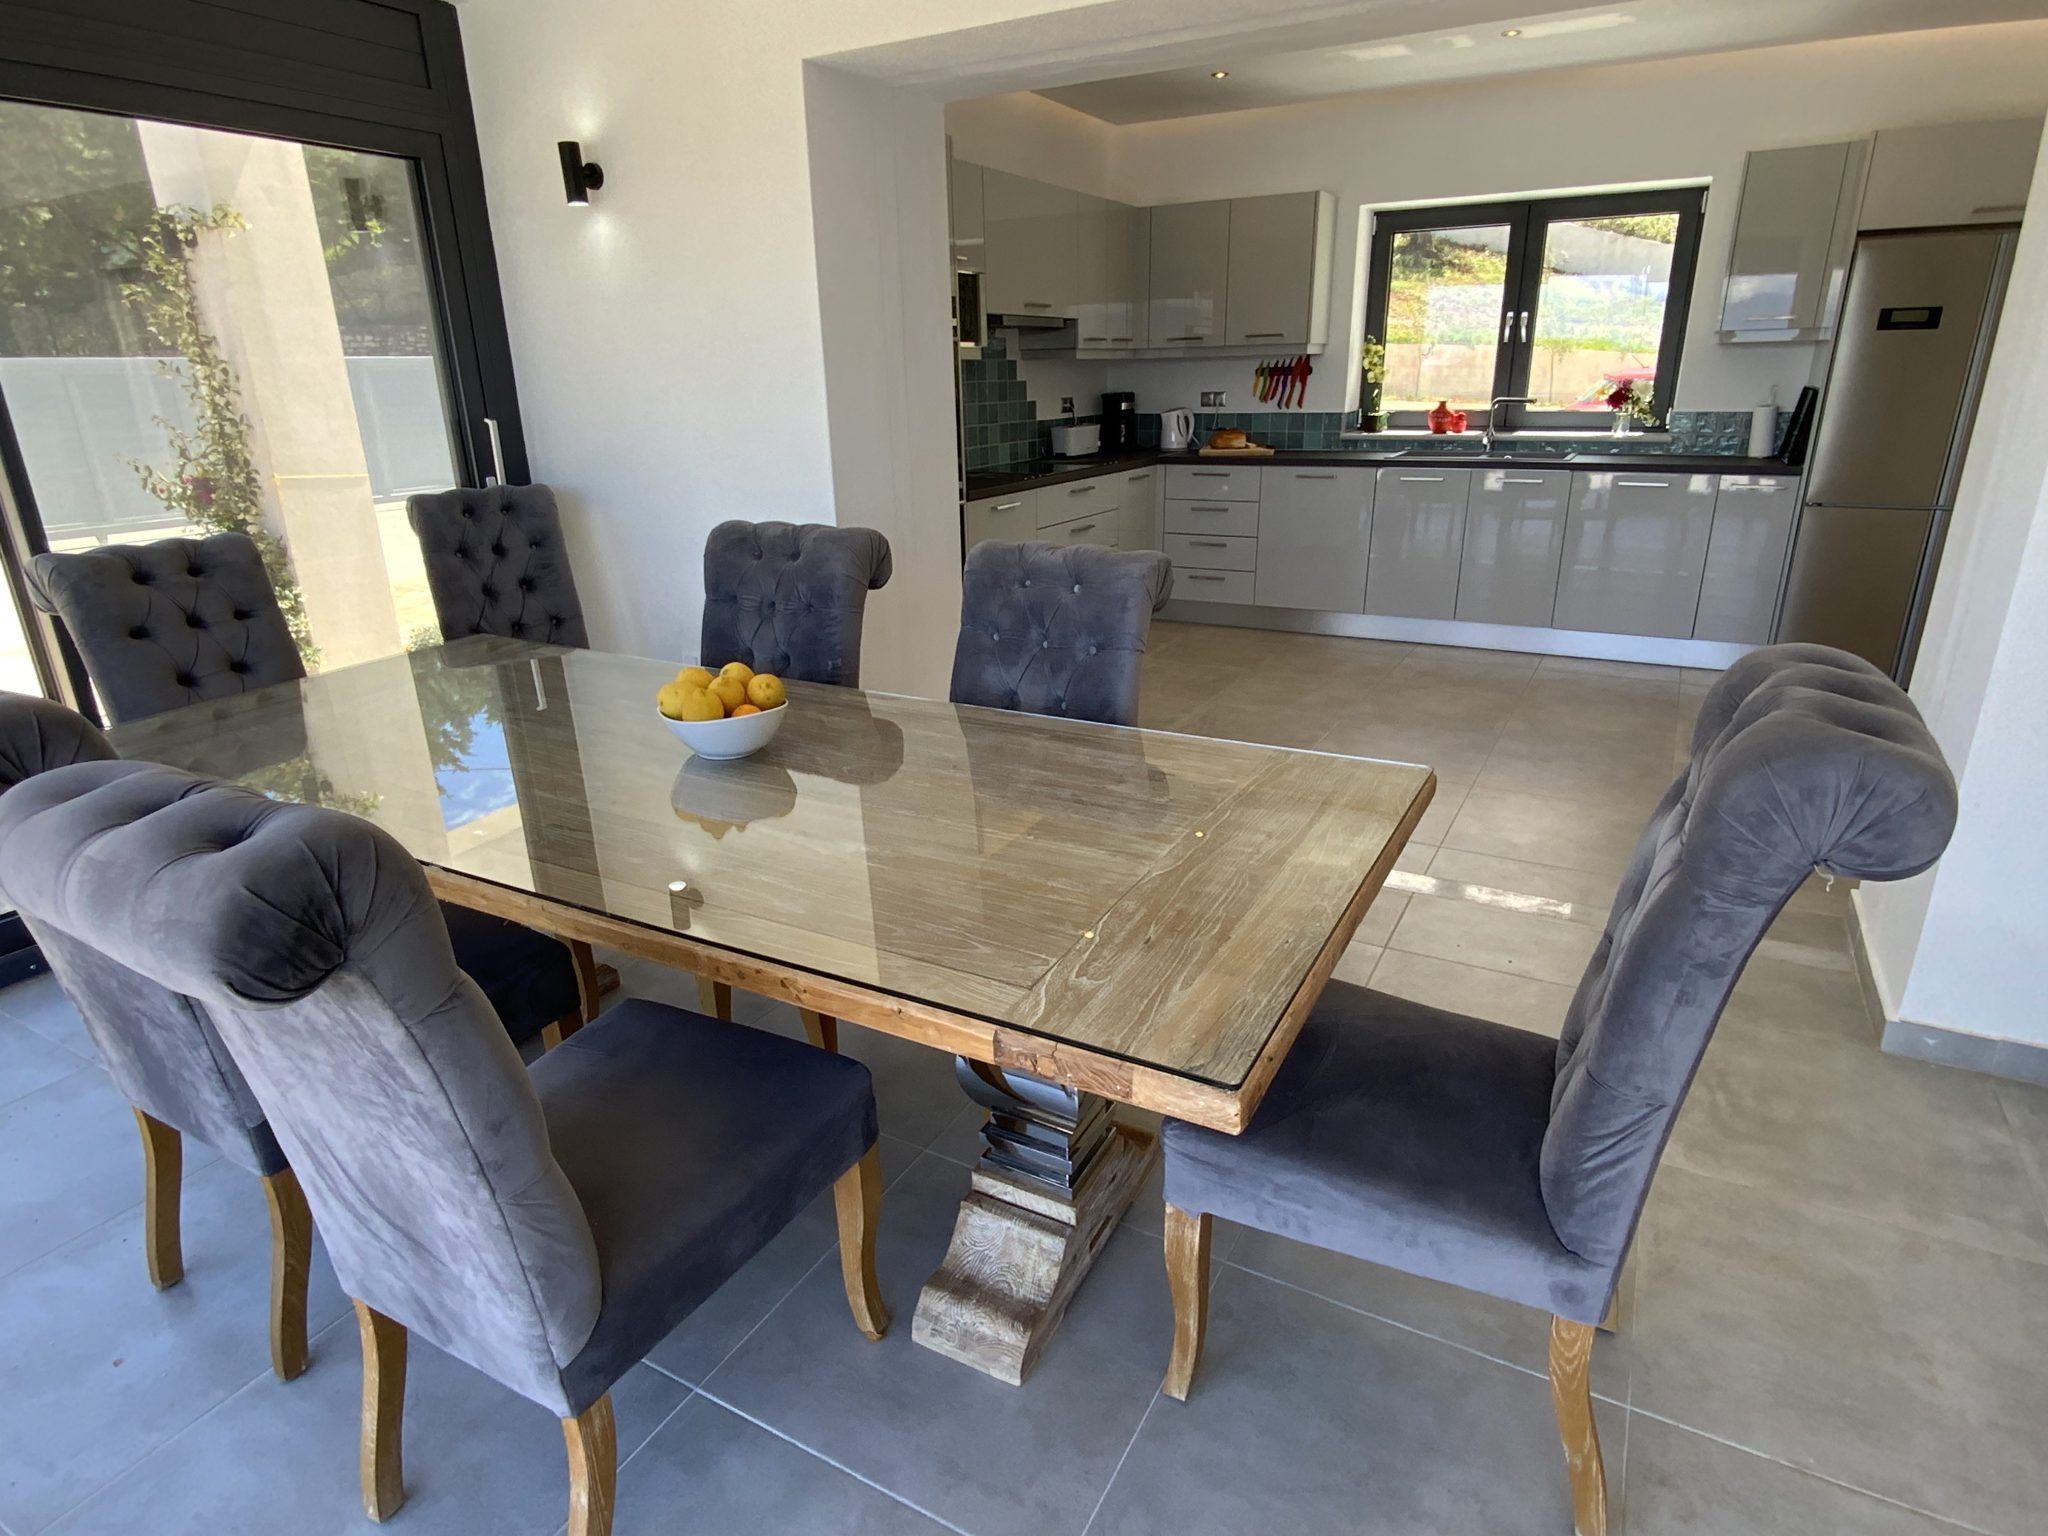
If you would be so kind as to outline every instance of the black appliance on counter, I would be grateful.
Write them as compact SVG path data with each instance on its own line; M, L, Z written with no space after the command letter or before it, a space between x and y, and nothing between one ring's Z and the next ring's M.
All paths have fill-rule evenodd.
M1100 449L1104 454L1132 450L1137 446L1135 393L1131 392L1109 392L1101 396L1101 434Z

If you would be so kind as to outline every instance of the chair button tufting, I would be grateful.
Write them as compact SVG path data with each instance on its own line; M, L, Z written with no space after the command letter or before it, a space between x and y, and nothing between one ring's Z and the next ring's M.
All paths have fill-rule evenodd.
M1026 578L1020 582L1020 587L1027 590L1031 585L1030 579Z
M506 547L501 544L492 544L492 553L495 557L502 558L507 554Z
M1041 649L1050 649L1050 640L1041 640Z
M1090 656L1095 656L1098 652L1098 647L1092 645L1087 648L1087 654Z
M149 638L150 632L146 626L134 626L128 632L129 638L136 640L143 640Z
M530 592L535 589L535 584L531 578L521 578L518 584L521 591Z
M202 616L196 613L187 613L185 621L187 627L193 629L206 629L206 622Z
M473 519L474 514L472 509L464 508L461 514L465 520L469 520Z
M239 608L232 610L232 618L237 621L247 621L253 617L251 611Z
M229 671L236 674L247 674L251 669L247 661L236 660L229 664Z
M481 588L481 595L487 600L495 600L497 596L497 592L493 587L486 585Z
M140 570L133 571L132 579L135 584L148 586L152 580L147 572Z
M1072 590L1075 593L1080 593L1082 589L1081 584L1077 582L1073 585Z
M189 674L180 672L174 679L178 686L189 689L196 686L196 678Z
M189 577L195 578L200 578L205 574L200 568L188 565L187 569L185 574Z

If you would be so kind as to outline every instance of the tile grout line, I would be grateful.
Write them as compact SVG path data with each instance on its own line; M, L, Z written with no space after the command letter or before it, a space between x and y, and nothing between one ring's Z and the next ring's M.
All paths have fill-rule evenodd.
M2033 1185L2044 1220L2048 1220L2048 1169L2042 1168L2029 1149L2007 1101L2007 1094L1994 1084L1993 1096L2006 1127L2008 1139L2012 1144L2021 1165L2026 1171L2029 1183Z
M797 1439L792 1435L760 1419L722 1398L707 1388L698 1388L698 1394L727 1411L846 1475L958 1536L976 1536L973 1532L929 1510L871 1478Z
M1164 1396L1163 1387L1155 1390L1154 1397L1148 1404L1103 1488L1079 1535L1090 1536L1118 1477L1155 1409Z

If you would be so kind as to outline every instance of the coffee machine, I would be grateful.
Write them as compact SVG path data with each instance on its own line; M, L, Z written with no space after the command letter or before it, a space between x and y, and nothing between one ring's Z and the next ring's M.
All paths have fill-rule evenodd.
M1101 451L1107 453L1132 451L1137 445L1136 438L1137 417L1134 392L1108 392L1101 397Z

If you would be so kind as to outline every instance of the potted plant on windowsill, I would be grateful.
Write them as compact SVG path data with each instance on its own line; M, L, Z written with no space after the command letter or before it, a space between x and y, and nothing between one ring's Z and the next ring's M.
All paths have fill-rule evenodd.
M1385 368L1385 345L1372 335L1365 335L1361 348L1361 366L1364 384L1360 412L1360 429L1365 432L1385 432L1388 428L1387 413L1381 409L1381 389Z
M1604 402L1614 414L1613 436L1633 435L1642 430L1655 428L1658 424L1651 408L1651 396L1643 381L1630 379L1619 382L1604 397Z

